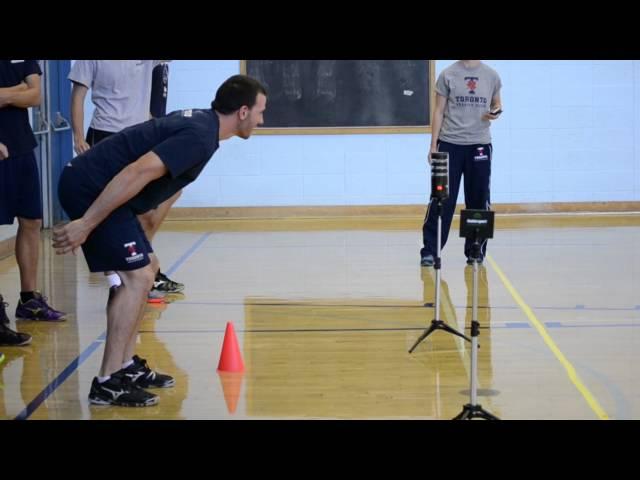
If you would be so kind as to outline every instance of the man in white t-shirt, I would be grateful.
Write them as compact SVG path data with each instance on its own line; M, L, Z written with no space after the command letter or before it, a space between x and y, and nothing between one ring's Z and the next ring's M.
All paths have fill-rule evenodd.
M150 111L153 69L166 61L158 60L78 60L73 64L69 77L73 85L71 99L71 120L73 131L74 149L77 154L83 153L99 142L126 128L146 121L151 118ZM159 205L154 209L138 217L149 240L152 240L171 207L182 193L178 191L174 196ZM152 303L163 302L164 294L181 292L184 288L183 284L174 281L158 270L154 284L154 289L150 293L148 301ZM84 124L84 100L89 89L91 89L91 100L95 107L88 131L85 137L83 130ZM115 272L106 272L111 287L117 287L120 283L120 279Z

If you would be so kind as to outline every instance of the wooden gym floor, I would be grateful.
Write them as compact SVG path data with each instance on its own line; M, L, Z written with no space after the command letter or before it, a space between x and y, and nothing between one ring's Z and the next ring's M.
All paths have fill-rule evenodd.
M175 376L176 388L155 391L161 398L159 405L147 408L93 407L86 400L92 378L98 371L103 349L107 288L103 276L89 273L82 256L57 257L50 248L49 232L43 232L38 285L54 307L70 313L67 323L15 322L14 313L19 291L19 275L14 256L0 260L0 292L4 295L12 327L33 334L32 346L0 348L7 358L0 367L0 419L451 419L469 400L470 349L466 342L440 330L432 334L411 354L406 353L434 317L434 270L419 267L420 219L360 217L354 218L167 221L153 244L167 274L187 285L184 293L162 307L147 306L137 354L148 359L152 368ZM640 419L640 214L566 215L499 216L479 283L480 348L478 356L479 404L501 419ZM466 266L455 221L443 255L441 320L468 334L471 316L471 267ZM220 374L216 372L227 322L233 322L246 368L244 374Z

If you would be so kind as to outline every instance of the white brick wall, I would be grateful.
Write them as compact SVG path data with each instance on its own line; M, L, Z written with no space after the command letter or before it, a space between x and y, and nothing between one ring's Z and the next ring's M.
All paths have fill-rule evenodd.
M492 203L572 201L640 200L640 61L492 61L487 62L499 72L503 81L504 114L492 127L494 154L492 181ZM360 205L424 203L428 197L429 185L426 157L429 135L390 135L255 136L247 141L232 139L224 142L201 177L186 189L176 206ZM239 70L239 60L219 61L175 61L170 65L169 110L192 107L208 107L220 83ZM453 61L436 61L436 76Z

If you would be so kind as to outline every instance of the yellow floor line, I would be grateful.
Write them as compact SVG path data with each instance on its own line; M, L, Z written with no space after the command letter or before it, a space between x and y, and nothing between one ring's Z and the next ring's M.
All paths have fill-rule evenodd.
M531 323L541 336L546 344L566 370L568 377L585 399L588 404L598 417L603 420L610 418L579 377L575 369L560 350L546 330L542 323L539 321L531 309L525 302L490 255L487 259L500 278L506 288L523 311Z

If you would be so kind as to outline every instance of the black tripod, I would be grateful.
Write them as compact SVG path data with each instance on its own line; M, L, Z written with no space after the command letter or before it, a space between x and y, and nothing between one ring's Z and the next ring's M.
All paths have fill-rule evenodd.
M452 419L455 420L470 420L474 418L481 418L487 420L499 420L499 418L484 410L480 404L477 404L477 356L479 329L478 314L478 261L480 254L480 243L477 236L477 228L472 246L471 255L473 262L472 303L471 342L470 402L464 406L462 412Z
M432 321L430 327L424 331L408 352L408 353L412 353L415 348L430 334L434 331L439 329L458 336L468 341L472 341L468 337L449 326L443 321L439 319L440 311L440 294L441 246L441 227L442 199L434 197L431 202L436 201L437 227L437 253L434 262L434 267L436 276L435 289L435 317Z

